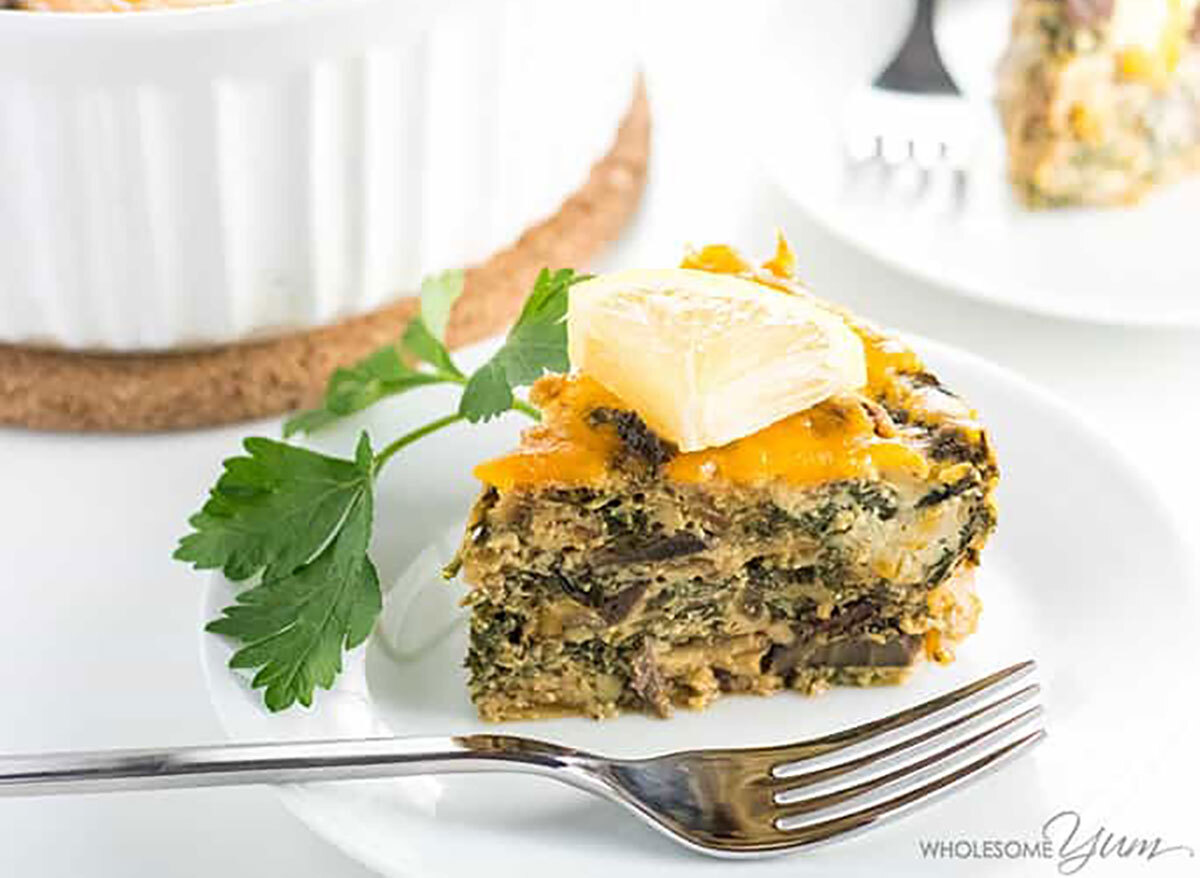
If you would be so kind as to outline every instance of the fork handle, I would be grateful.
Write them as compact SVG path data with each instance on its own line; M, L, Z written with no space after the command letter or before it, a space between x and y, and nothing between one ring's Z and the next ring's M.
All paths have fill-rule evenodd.
M472 735L468 736L378 738L281 743L240 744L162 749L117 750L0 756L0 797L138 790L154 790L233 785L286 783L391 777L427 774L496 771L562 775L561 769L576 764L588 755L541 741L504 735Z
M877 79L876 83L891 89L920 94L955 94L956 90L942 60L934 32L935 14L935 0L917 0L912 20L904 42L887 68Z

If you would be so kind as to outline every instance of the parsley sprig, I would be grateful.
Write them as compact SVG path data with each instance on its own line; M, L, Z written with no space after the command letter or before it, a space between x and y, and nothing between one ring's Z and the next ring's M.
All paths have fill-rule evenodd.
M513 392L545 374L569 369L565 320L569 287L585 277L567 269L543 270L502 347L469 376L458 367L443 341L451 310L463 287L463 272L451 271L426 279L420 291L420 312L409 324L399 342L382 347L352 366L332 373L320 405L286 420L283 436L314 432L383 400L431 384L456 384L464 387L456 410L392 440L376 452L366 431L361 434L352 460L329 456L266 437L250 437L243 442L244 454L225 460L222 473L201 510L189 519L193 531L182 538L173 556L197 569L221 570L229 580L247 585L206 629L240 642L229 666L255 670L251 686L264 689L264 704L274 712L298 703L310 707L316 686L328 689L342 669L342 654L366 641L383 604L376 570L368 552L374 513L373 488L380 471L399 450L454 423L486 421L513 409L536 419L539 413Z

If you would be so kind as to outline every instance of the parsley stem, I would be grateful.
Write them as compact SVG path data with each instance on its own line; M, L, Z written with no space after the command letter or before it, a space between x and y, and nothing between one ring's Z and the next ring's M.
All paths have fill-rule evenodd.
M374 458L374 468L377 473L395 453L418 440L443 428L466 419L460 412L441 417L403 435L394 440L382 449ZM514 398L512 408L525 414L535 420L540 420L540 412L530 404L518 398Z
M514 398L512 405L513 409L519 411L533 419L540 421L541 417L540 412L530 404L518 398Z
M394 440L386 446L375 456L374 468L377 473L393 455L405 447L422 438L445 427L465 419L463 415L455 413L437 419L421 427L407 433Z

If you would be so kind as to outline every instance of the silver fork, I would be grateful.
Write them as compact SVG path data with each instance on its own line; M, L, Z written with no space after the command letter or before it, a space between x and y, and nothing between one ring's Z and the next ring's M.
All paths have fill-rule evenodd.
M910 28L897 53L868 88L859 91L847 101L843 126L845 152L853 170L871 164L890 172L905 170L916 172L919 193L927 187L934 172L945 169L952 174L954 200L961 200L966 191L967 173L979 126L974 108L967 102L943 63L934 35L934 0L918 0Z
M1035 683L1014 690L1011 684L1033 671L1034 663L1027 660L910 709L836 733L799 743L763 748L696 750L640 759L612 759L527 738L487 734L450 737L394 738L0 757L0 795L12 796L268 783L291 783L443 773L514 772L544 775L622 805L677 841L693 849L718 856L760 856L804 848L861 831L909 811L975 779L1030 748L1045 736L1041 728L1016 734L1041 714L1039 706L1022 707L1040 691Z

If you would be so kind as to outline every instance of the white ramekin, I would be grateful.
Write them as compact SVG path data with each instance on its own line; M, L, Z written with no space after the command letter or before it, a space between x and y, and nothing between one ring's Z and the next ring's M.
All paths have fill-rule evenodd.
M113 15L0 12L0 342L82 349L160 350L228 343L331 322L369 310L413 290L424 272L479 262L556 209L610 145L633 91L636 70L628 6L577 0L252 0L226 7Z

